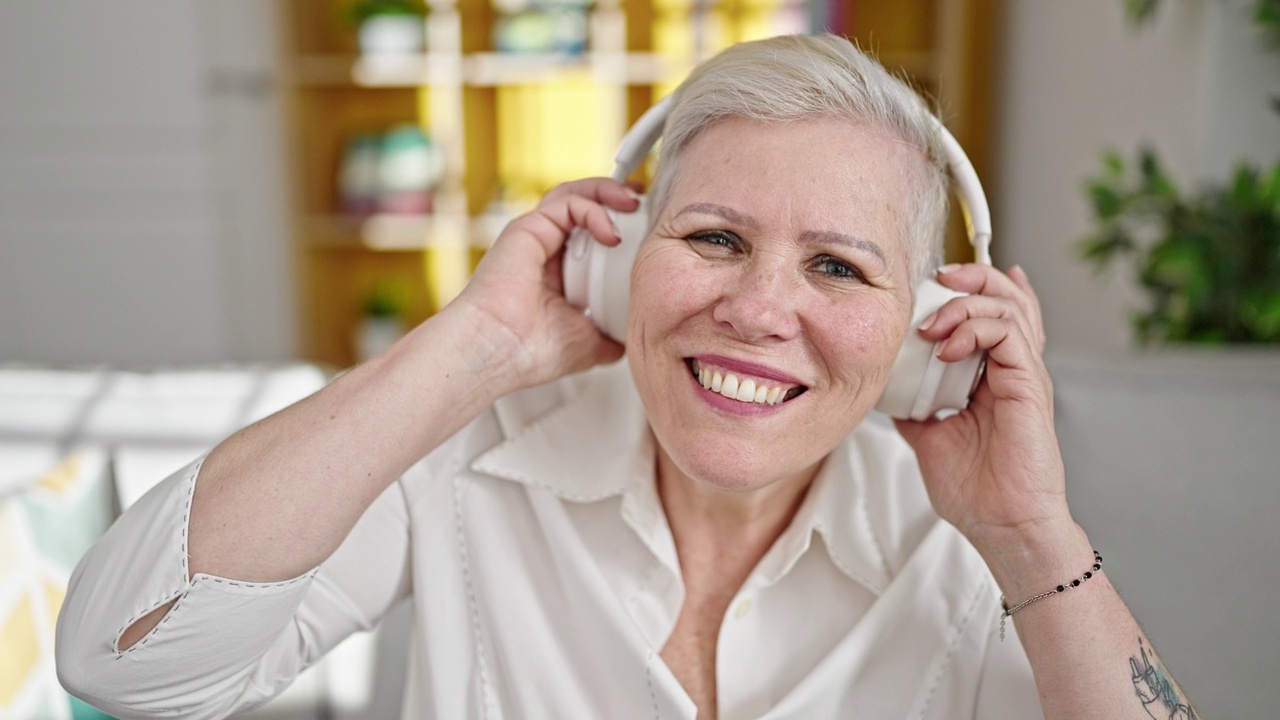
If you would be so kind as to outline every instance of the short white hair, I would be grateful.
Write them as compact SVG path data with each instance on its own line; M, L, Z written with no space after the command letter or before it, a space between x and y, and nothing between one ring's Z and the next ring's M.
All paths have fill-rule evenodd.
M698 66L673 94L672 110L665 123L651 195L655 214L665 205L684 150L702 132L721 121L740 117L771 124L834 117L885 128L922 152L926 162L911 173L914 188L905 217L909 270L913 285L927 275L941 260L948 211L949 189L945 157L932 113L917 93L844 38L830 34L816 36L790 35L734 45Z

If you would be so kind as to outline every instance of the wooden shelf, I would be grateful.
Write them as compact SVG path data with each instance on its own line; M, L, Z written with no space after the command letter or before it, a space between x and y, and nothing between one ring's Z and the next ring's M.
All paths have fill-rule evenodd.
M314 216L302 219L299 224L305 226L308 248L314 250L363 250L381 252L419 252L427 249L441 247L469 246L481 250L489 248L502 229L514 218L514 214L483 214L474 218L461 214L439 215L375 214L366 217L336 216Z
M692 60L647 53L596 53L574 54L542 53L520 54L485 52L462 56L443 54L421 54L383 57L333 56L314 55L295 58L290 79L294 84L305 87L415 88L453 83L477 87L493 87L555 80L573 72L588 72L602 81L634 85L652 85L682 74L692 67Z
M378 251L420 251L442 241L443 228L454 223L447 223L435 215L411 215L377 214L366 217L334 216L307 217L303 223L307 229L306 237L310 248L317 249L364 249ZM454 220L466 223L465 217Z
M659 96L673 89L699 59L727 44L768 34L784 15L765 0L712 0L695 8L706 21L700 33L680 5L654 0L598 0L589 12L590 52L523 54L493 52L497 13L490 0L426 0L431 10L424 20L427 52L392 56L361 56L355 29L341 22L351 0L278 0L287 32L281 82L288 94L295 249L303 356L341 368L354 360L350 339L367 289L390 277L414 289L405 319L416 323L439 309L465 282L467 272L510 219L557 182L602 171L624 130ZM985 90L997 10L995 0L860 0L839 5L812 0L843 18L834 31L854 38L945 108L948 123L984 175ZM444 153L444 176L434 195L431 215L376 215L358 218L341 215L338 184L345 149L354 136L381 133L404 122L420 125Z
M651 85L666 81L686 71L692 66L691 62L651 53L616 53L593 52L579 55L557 54L527 54L479 53L468 55L464 60L464 79L467 84L482 87L536 82L555 79L570 71L577 72L587 71L601 81L635 85Z

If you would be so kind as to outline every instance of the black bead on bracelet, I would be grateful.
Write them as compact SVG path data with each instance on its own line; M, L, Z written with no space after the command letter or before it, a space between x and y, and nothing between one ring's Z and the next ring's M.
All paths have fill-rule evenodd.
M1000 640L1003 641L1005 634L1005 619L1029 605L1044 598L1078 587L1084 582L1092 578L1094 574L1102 568L1102 556L1094 549L1094 563L1091 569L1086 571L1079 577L1067 583L1058 585L1053 589L1030 598L1010 608L1002 594L1001 599L1001 606L1003 611L1000 616Z

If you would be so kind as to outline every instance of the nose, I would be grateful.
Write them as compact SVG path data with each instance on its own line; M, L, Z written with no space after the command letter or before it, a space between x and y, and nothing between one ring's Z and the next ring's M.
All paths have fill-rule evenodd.
M790 340L798 334L800 327L798 311L798 295L799 289L783 268L773 263L754 261L744 266L742 271L724 289L712 312L712 318L744 341L753 342Z

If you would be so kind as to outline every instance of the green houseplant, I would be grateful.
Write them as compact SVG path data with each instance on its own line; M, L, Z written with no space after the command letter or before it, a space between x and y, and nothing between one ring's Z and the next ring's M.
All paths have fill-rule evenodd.
M1144 150L1134 168L1113 152L1105 154L1103 173L1088 182L1088 193L1096 219L1096 231L1082 242L1082 254L1100 269L1123 257L1133 260L1140 284L1150 299L1149 309L1133 313L1132 319L1137 336L1141 341L1262 343L1280 342L1280 161L1267 172L1241 165L1230 184L1183 195L1161 167L1153 151Z
M1255 343L1280 343L1280 159L1269 169L1240 164L1229 182L1183 194L1163 169L1153 149L1143 149L1132 167L1115 151L1104 153L1102 171L1085 184L1095 219L1095 230L1080 242L1081 255L1101 271L1122 258L1132 261L1139 284L1148 296L1149 306L1131 316L1137 338L1142 342ZM1253 0L1253 19L1271 48L1280 50L1280 0ZM1150 19L1161 0L1124 0L1128 18L1137 25Z

